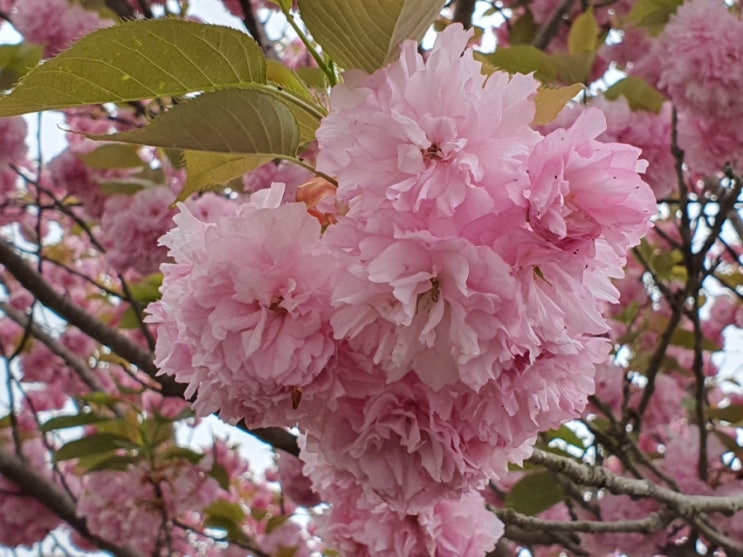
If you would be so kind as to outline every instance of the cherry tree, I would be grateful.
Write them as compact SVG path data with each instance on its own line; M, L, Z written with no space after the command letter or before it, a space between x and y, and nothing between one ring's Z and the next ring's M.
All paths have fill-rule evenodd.
M0 0L0 17L24 39L0 48L0 207L0 342L4 375L0 413L0 546L56 555L177 556L270 556L743 555L743 392L736 376L735 337L743 326L741 248L743 33L740 4L718 0L504 1L464 0L223 0L243 29L210 24L191 14L188 2L144 0ZM241 445L221 436L196 445L188 437L210 415L265 442L275 453L274 465L261 470ZM29 132L30 114L51 110L64 118L65 149L50 159Z

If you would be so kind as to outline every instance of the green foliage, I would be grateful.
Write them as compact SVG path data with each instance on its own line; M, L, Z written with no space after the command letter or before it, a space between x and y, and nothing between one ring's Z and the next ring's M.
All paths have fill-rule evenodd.
M241 525L246 518L245 512L239 504L223 500L217 500L206 508L204 512L206 518L205 525L208 528L213 528L225 531L229 539L237 540L246 538L241 529Z
M563 500L565 495L561 487L556 483L552 474L545 471L538 471L526 475L517 482L506 496L505 502L506 506L520 513L527 515L535 515L550 508L557 503Z
M213 467L209 470L208 475L215 479L223 490L229 490L230 483L230 479L229 474L224 466L218 463L219 462L214 462Z
M57 416L50 419L40 425L39 430L44 433L73 427L77 427L99 423L103 421L110 420L110 417L104 416L91 412L77 414Z
M54 457L56 462L102 454L103 453L110 453L122 449L128 449L137 448L132 443L127 436L113 433L96 433L81 438L70 441L61 447L55 452Z
M151 98L179 96L189 93L244 86L251 83L265 83L266 73L264 56L259 46L245 34L226 27L176 20L141 21L137 20L100 30L85 37L66 51L31 70L10 95L0 99L0 117L39 111L110 102L123 102Z
M0 45L0 89L8 89L15 85L16 82L41 60L43 53L43 47L36 45L24 43L13 45Z
M139 149L137 146L114 144L105 144L88 153L77 155L91 168L104 170L112 168L121 169L142 167L145 163L139 156Z
M541 27L534 20L532 12L528 10L512 24L509 36L509 44L514 45L531 44Z
M559 440L569 445L571 445L581 450L585 449L584 441L571 429L566 425L562 425L557 429L548 431L543 434L544 439L549 443L555 440Z
M629 76L617 82L608 89L605 93L606 98L612 100L616 100L620 95L625 97L631 110L644 110L655 113L659 113L666 98L658 91L643 79L635 76Z
M576 54L586 52L592 53L596 51L602 42L599 38L601 32L591 7L574 20L568 36L568 50L570 54Z
M160 298L160 286L162 285L163 277L162 273L157 272L144 277L138 282L130 283L129 289L134 299L143 304L147 304Z
M555 119L568 102L584 89L583 84L577 83L567 87L555 88L539 87L535 101L536 112L533 122L536 125L543 125L548 123Z
M443 6L445 0L298 0L302 18L315 40L321 44L325 53L343 68L358 68L370 73L380 68L397 56L400 43L406 39L420 40Z
M531 45L522 44L506 48L497 48L494 53L486 54L476 53L475 58L491 66L512 73L521 73L528 74L533 72L538 80L546 84L557 84L570 85L586 82L590 73L595 56L595 52L580 52L572 54L565 54L561 53L549 54Z
M177 106L161 115L146 127L109 136L90 136L97 139L105 139L123 142L163 147L223 153L295 155L299 145L299 132L295 118L289 108L270 94L248 89L235 89L207 93Z
M266 527L266 533L269 534L274 530L282 525L289 519L289 515L281 515L277 516L273 516L268 519Z
M670 17L683 2L683 0L637 0L632 9L627 19L629 24L644 28L653 34L659 34L668 21Z
M151 168L145 165L139 172L112 180L106 180L99 182L101 189L108 195L118 194L131 195L142 189L159 185L163 183L164 179L164 173L162 168ZM138 147L128 146L136 149Z
M187 170L187 180L176 201L183 201L195 193L210 189L210 186L222 185L268 162L275 157L268 155L257 154L249 155L235 155L194 151L184 151Z
M548 54L531 45L522 44L506 48L499 48L491 54L476 54L476 58L495 67L511 73L522 73L526 74L535 72L535 77L544 83L553 83L557 81L557 71L551 62Z
M695 336L694 332L679 328L675 330L671 338L671 344L692 350L694 349L695 341ZM702 350L707 351L717 351L721 350L721 347L711 340L703 336L702 341Z
M720 408L720 407L710 409L705 413L708 418L720 420L727 422L732 426L738 427L743 426L743 405L739 404L731 404L728 406Z

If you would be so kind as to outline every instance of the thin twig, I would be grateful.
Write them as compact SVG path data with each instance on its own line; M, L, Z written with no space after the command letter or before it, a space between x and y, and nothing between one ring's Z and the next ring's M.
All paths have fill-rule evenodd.
M69 350L60 342L44 331L31 319L5 302L0 301L0 311L21 327L28 327L31 335L42 343L53 353L60 357L67 365L73 369L84 383L93 391L104 391L104 388L91 368L80 358Z
M461 23L466 29L471 27L472 23L472 19L476 3L476 0L456 0L455 5L453 18L453 22Z
M549 520L525 515L508 508L499 508L489 507L498 517L502 521L507 524L511 524L528 531L538 531L543 530L567 532L598 533L611 533L634 532L646 534L651 534L666 527L674 519L669 512L656 512L642 519L633 520L603 521L587 520L565 521Z
M30 467L27 462L8 452L0 447L0 473L18 486L23 492L40 502L67 523L85 538L91 541L102 549L110 552L117 557L144 557L142 554L128 547L117 546L91 533L88 528L85 520L77 515L75 501L56 484Z
M545 50L549 44L559 32L562 23L565 16L572 8L575 0L562 0L558 6L547 21L542 24L533 40L531 45L541 50Z

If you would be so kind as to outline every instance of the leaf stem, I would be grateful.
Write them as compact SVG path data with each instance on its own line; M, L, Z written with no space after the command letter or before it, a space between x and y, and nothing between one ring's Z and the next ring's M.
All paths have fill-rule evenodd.
M286 155L276 155L276 158L288 161L298 165L307 170L311 172L317 176L322 178L337 188L338 184L336 179L324 173L317 170L316 168L297 157Z
M280 2L282 11L286 18L288 23L297 34L300 39L308 50L320 68L328 78L331 87L338 83L338 78L331 64L328 64L326 60L318 52L313 43L299 26L290 10L286 9L282 2Z

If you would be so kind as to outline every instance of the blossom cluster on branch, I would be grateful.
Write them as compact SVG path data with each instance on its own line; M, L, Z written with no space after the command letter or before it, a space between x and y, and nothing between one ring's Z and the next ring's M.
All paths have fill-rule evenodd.
M743 555L743 485L741 481L743 398L729 358L743 323L741 190L743 30L739 4L714 0L620 0L615 2L440 0L224 0L220 6L249 32L201 23L185 1L113 0L102 2L0 0L0 17L24 39L0 51L0 202L0 361L0 547L34 547L49 554L104 551L119 556L288 556ZM187 441L210 414L265 441L277 451L274 466L259 471L234 440ZM65 147L50 157L21 114L45 109L62 111Z

